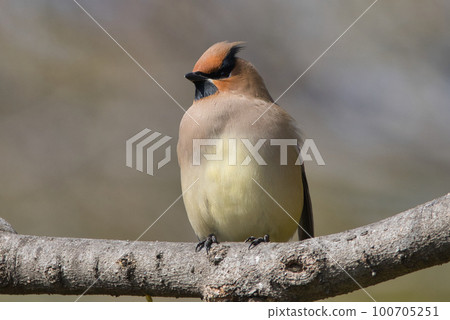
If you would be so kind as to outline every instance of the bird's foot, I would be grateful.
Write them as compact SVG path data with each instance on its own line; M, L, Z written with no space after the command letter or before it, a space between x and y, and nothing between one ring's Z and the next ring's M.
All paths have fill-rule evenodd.
M263 242L268 243L266 242L270 242L269 238L269 234L268 236L267 234L263 236L265 237L261 237L257 238L252 236L247 239L246 239L245 243L250 242L249 248L247 249L251 249L259 244Z
M219 244L215 235L213 234L211 234L207 236L205 240L199 242L196 247L195 250L197 252L201 251L204 246L207 254L209 251L213 243L218 244Z

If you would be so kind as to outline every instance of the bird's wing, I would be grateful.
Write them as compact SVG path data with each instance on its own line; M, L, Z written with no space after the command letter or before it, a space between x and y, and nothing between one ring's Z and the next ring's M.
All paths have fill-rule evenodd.
M301 165L302 173L303 195L303 208L301 216L299 223L298 233L300 241L314 236L313 215L312 207L308 184L305 172L304 164Z

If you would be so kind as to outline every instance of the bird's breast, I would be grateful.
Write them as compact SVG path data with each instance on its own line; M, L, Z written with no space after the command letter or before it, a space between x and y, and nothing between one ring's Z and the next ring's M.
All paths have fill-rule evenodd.
M289 164L280 165L280 147L271 145L270 139L297 138L296 129L292 126L291 119L282 109L275 105L253 126L254 121L270 104L252 101L245 98L219 100L214 101L212 96L204 99L212 99L198 102L189 110L191 116L184 115L180 129L178 152L181 174L182 185L184 193L183 198L190 222L197 236L202 239L214 232L220 241L241 241L250 236L263 236L268 233L273 241L287 241L296 230L303 204L301 172L300 166L293 165L298 153L293 145L288 154ZM190 116L198 121L198 125L194 123Z

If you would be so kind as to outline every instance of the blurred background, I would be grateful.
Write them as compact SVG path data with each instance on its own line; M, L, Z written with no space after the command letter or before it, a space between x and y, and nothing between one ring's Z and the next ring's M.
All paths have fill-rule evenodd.
M180 177L175 155L178 128L183 112L73 1L9 1L1 0L0 6L0 213L20 234L134 240L181 194ZM313 161L306 164L314 210L317 235L335 233L380 220L450 192L450 1L399 0L378 2L280 100L279 104L295 118L306 137L314 139L327 165L318 167ZM208 47L217 41L247 41L246 49L238 55L253 63L262 75L273 98L278 97L373 1L304 1L128 1L80 0L80 4L186 109L193 102L194 86L183 77ZM431 268L368 288L368 292L378 301L450 301L450 264ZM146 127L172 137L173 161L150 176L125 166L125 141ZM141 240L152 241L197 241L187 219L182 201L178 201ZM74 301L74 296L0 296L0 301ZM145 301L145 298L86 296L81 301ZM361 290L327 301L371 301Z

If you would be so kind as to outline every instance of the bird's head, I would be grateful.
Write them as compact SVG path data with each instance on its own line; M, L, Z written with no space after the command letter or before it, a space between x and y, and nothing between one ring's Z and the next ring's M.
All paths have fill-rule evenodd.
M243 47L243 42L225 42L214 43L210 48L206 50L196 63L192 71L184 76L188 79L193 82L196 88L195 95L195 100L199 100L214 95L224 93L241 95L255 97L271 101L273 101L266 88L263 80L252 64L243 59L236 57L236 55Z

